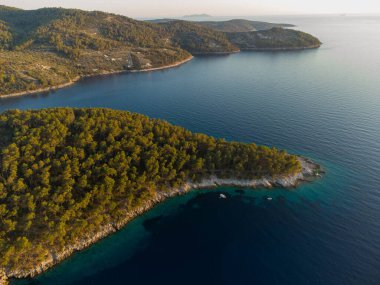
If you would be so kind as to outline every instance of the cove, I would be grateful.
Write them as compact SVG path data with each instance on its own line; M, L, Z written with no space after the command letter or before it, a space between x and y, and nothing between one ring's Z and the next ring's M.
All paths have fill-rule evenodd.
M169 200L131 222L122 230L33 280L21 280L11 282L15 284L155 284L288 284L377 284L380 277L379 177L380 163L380 84L378 80L378 67L380 63L379 35L380 21L378 17L357 17L280 18L276 21L295 23L303 30L317 35L324 44L319 50L273 53L243 53L220 57L198 57L179 68L143 74L126 74L88 79L50 94L42 94L0 100L0 111L14 108L27 109L53 107L105 107L132 111L163 119L194 131L232 140L252 142L284 148L291 152L309 157L326 168L327 174L323 179L291 191L281 189L235 192L236 188L196 192ZM229 196L225 202L217 198L220 191ZM270 203L265 199L266 195L274 198Z

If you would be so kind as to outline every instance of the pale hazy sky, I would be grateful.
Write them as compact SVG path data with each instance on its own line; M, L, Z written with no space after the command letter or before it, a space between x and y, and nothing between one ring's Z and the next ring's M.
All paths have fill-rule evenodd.
M380 14L380 0L292 0L132 0L27 0L0 0L0 4L27 9L32 9L44 7L54 7L77 8L88 10L99 10L117 13L133 17L158 17L179 16L191 14L205 13L217 16L245 16L264 15L287 14L300 14L351 13L358 14L371 13Z

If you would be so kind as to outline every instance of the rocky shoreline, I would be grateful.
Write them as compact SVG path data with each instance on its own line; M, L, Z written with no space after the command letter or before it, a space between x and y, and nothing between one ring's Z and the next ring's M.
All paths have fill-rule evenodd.
M116 74L123 73L127 73L148 72L162 70L179 66L193 59L193 55L183 60L167 65L163 66L137 70L125 70L109 71L95 74L91 75L78 76L71 80L65 83L59 85L46 87L47 88L40 88L35 90L31 90L23 91L7 94L0 94L0 99L5 98L23 96L39 93L49 92L70 86L74 84L81 79L99 76Z
M162 70L171 68L179 66L188 62L193 59L193 55L183 60L168 65L143 69L131 70L124 70L108 71L95 74L88 75L78 76L64 83L58 85L35 89L36 90L29 90L17 92L6 94L0 94L0 99L5 98L16 97L30 95L40 93L49 92L71 86L81 79L86 78L116 74L125 73L129 73L148 72ZM274 51L295 51L300 50L317 49L322 45L305 47L289 48L242 48L238 50L233 51L219 52L210 52L194 53L195 56L208 56L229 55L239 53L242 51Z
M71 80L65 83L58 85L48 87L44 88L39 88L34 90L22 91L8 94L4 94L0 95L0 100L1 98L16 97L21 96L34 94L39 93L49 92L54 90L64 88L70 86L75 83L82 78L78 76Z
M199 52L193 53L193 55L198 56L218 56L229 55L239 53L242 51L239 49L237 50L232 51L218 52Z
M71 86L81 79L86 78L116 74L123 73L127 73L148 72L162 70L171 68L179 66L193 59L193 55L183 60L168 65L143 69L130 70L126 70L108 71L95 74L88 75L78 76L65 83L57 85L44 88L40 88L33 90L22 91L8 94L0 94L0 99L5 98L23 96L30 95L38 93L50 92L59 89ZM274 51L292 51L314 49L320 48L321 45L317 45L315 46L306 47L284 48L241 48L237 50L232 51L220 52L206 52L194 53L194 56L208 56L229 55L239 53L242 51Z
M241 48L241 51L264 51L262 52L269 51L274 51L272 52L279 51L295 51L306 50L317 49L321 47L321 43L320 45L316 45L304 47L296 47L278 48L254 48L256 47L248 48Z
M171 197L185 194L194 189L214 188L220 186L233 186L251 188L256 188L260 187L269 188L275 187L294 188L303 182L310 182L320 177L324 172L321 166L304 157L298 157L303 169L298 174L279 177L269 177L258 179L247 180L235 179L222 179L212 176L197 183L189 182L180 188L169 190L171 191L157 193L155 197L145 203L145 205L131 212L127 213L126 217L119 223L110 223L104 226L95 234L90 234L67 247L63 250L59 252L51 252L48 258L37 266L30 270L14 270L0 269L0 285L6 285L9 278L27 278L34 277L39 274L54 266L74 253L83 250L98 241L117 231L138 215L140 215L149 210L157 204Z

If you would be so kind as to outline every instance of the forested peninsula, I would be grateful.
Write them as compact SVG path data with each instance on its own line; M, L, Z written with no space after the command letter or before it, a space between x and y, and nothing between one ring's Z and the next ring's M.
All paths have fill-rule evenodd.
M232 32L227 33L227 38L236 46L241 50L267 51L286 50L295 50L319 48L322 44L318 39L311 35L303 32L290 29L286 29L279 27L275 27L268 30L249 32Z
M284 49L315 48L320 46L320 41L310 35L296 31L290 32L283 27L290 27L285 24L276 24L243 20L235 20L220 22L196 22L168 19L152 21L139 21L123 16L96 11L91 12L74 9L46 8L35 10L24 10L0 5L0 97L39 92L66 86L84 77L128 71L147 71L176 66L191 59L192 55L213 54L227 54L237 52L241 49L268 48Z
M186 193L190 189L223 185L236 185L250 187L269 187L273 186L294 187L302 180L316 176L320 168L316 164L278 149L247 143L230 142L201 134L192 133L183 128L138 114L108 109L84 109L59 108L34 111L11 110L0 114L0 221L0 278L23 277L33 277L77 251L116 231L134 217L169 197Z

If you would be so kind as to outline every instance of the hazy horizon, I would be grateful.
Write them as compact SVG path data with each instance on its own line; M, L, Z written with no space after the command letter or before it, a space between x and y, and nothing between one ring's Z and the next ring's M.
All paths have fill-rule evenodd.
M354 0L344 1L340 0L336 1L322 0L315 3L305 3L301 0L259 0L255 1L243 0L236 0L232 2L225 0L205 0L200 3L195 3L195 1L183 0L164 0L160 1L146 0L140 0L138 3L129 1L115 0L102 1L96 0L89 2L69 0L53 1L55 0L38 0L27 2L24 0L3 0L0 4L25 9L36 9L46 7L52 7L75 8L86 10L98 10L115 13L137 18L181 17L185 15L200 14L207 14L218 17L236 17L259 16L290 15L311 15L334 14L355 14L353 15L368 14L375 15L380 14L380 3L375 3L371 0L355 1Z

